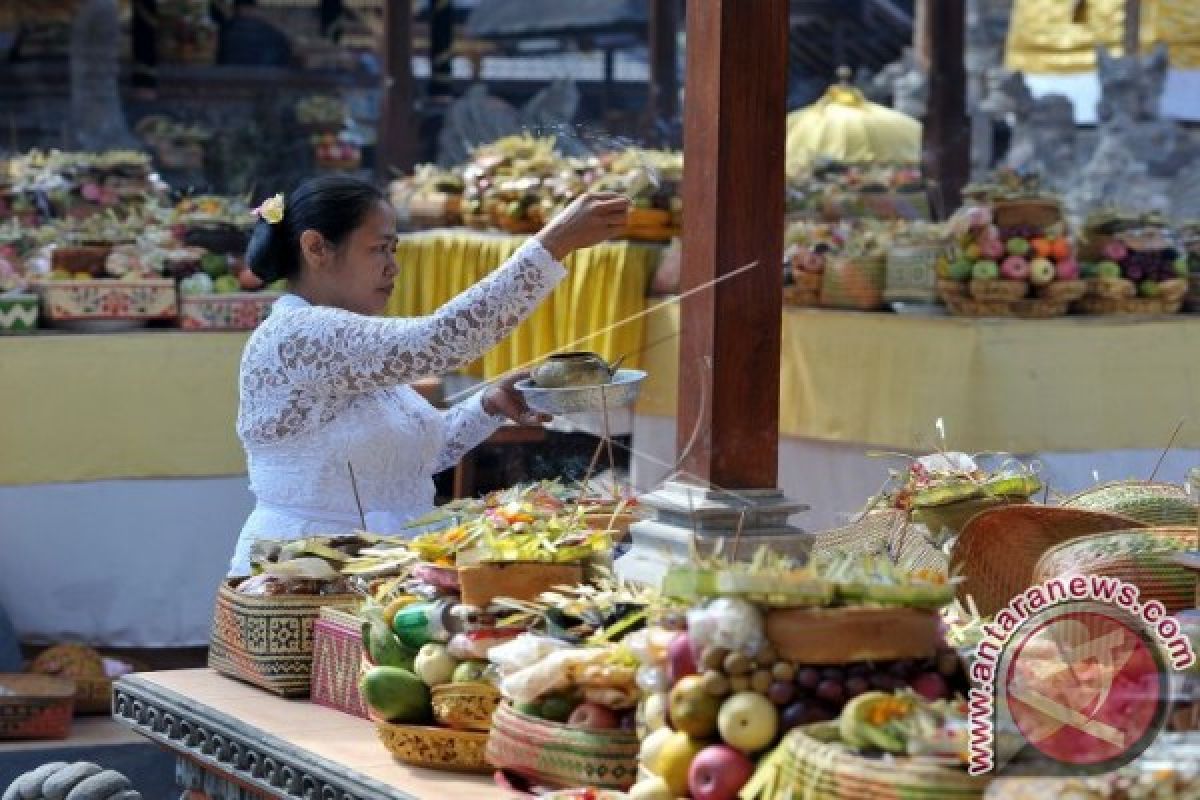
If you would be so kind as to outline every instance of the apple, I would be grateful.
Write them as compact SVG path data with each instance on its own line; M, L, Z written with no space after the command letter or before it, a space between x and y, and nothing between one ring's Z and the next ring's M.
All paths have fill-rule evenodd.
M653 760L646 765L651 772L660 777L666 782L672 797L683 797L688 793L688 778L693 761L705 745L680 731L675 731L665 738Z
M1024 256L1028 254L1031 248L1030 242L1025 238L1014 237L1007 240L1005 244L1005 249L1008 254L1015 256Z
M569 717L566 724L570 728L585 730L611 730L617 728L621 722L617 714L610 709L597 703L585 702L575 708Z
M1056 272L1054 264L1047 258L1043 257L1033 258L1029 265L1029 278L1031 283L1036 286L1042 286L1051 283L1056 278Z
M1056 276L1058 280L1066 281L1069 280L1077 280L1080 276L1080 267L1077 261L1071 257L1057 262L1055 266Z
M1128 254L1128 249L1124 243L1114 238L1105 244L1102 251L1106 259L1114 261L1122 261Z
M483 678L484 672L488 664L482 661L466 661L457 665L452 675L451 683L475 683L480 682Z
M919 695L930 702L948 698L950 693L946 680L943 676L935 672L926 672L916 676L910 682L910 688Z
M643 738L639 748L638 759L641 764L648 767L656 762L661 751L674 734L672 730L666 727L662 727L652 732Z
M999 276L999 267L995 260L983 260L975 263L972 269L972 277L976 279L985 280L996 280Z
M666 781L662 777L655 775L650 775L638 781L631 787L627 794L628 800L674 800L674 796Z
M1115 260L1102 260L1096 266L1096 273L1097 277L1107 279L1116 279L1121 277L1121 267Z
M1054 248L1054 244L1053 240L1043 237L1033 238L1030 243L1035 254L1039 258L1048 259L1052 257Z
M1030 279L1030 262L1026 259L1018 255L1012 255L1005 259L1000 266L1000 273L1002 277L1008 280L1021 281Z
M754 771L754 765L747 756L735 749L726 745L712 745L701 751L693 761L689 773L688 785L693 800L735 800L743 786L749 781Z
M950 263L948 269L948 277L954 280L963 281L969 279L972 273L972 262L960 259Z
M1004 243L997 238L989 238L981 241L980 246L980 250L985 259L997 261L1004 257L1006 251Z
M779 714L767 698L754 692L741 692L727 699L720 708L717 725L722 739L726 743L746 753L755 753L768 746L775 738L779 725Z
M967 259L972 261L979 260L982 256L982 249L978 243L970 243L965 249L964 253Z
M1160 293L1160 283L1154 280L1147 279L1142 281L1139 285L1139 294L1144 297L1157 297Z
M419 650L414 660L414 671L428 687L433 687L451 682L458 663L448 652L444 645L436 643L428 643Z
M1190 272L1189 267L1189 260L1187 256L1179 256L1173 263L1174 274L1178 277L1188 277Z
M667 649L667 673L670 684L674 685L684 677L695 675L698 671L694 652L689 635L685 633L679 633L671 641Z
M699 676L689 675L681 679L671 690L669 698L669 717L673 728L697 738L702 738L710 736L717 731L717 720L721 705L720 699L706 692L703 679Z
M213 284L215 292L221 294L228 294L240 292L242 287L237 278L231 275L227 274L221 276L214 280Z

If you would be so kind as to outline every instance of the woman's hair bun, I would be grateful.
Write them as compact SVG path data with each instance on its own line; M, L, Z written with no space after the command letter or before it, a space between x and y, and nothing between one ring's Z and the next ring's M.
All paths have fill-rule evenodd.
M344 175L327 175L307 180L284 196L285 209L282 218L273 225L260 217L253 230L245 256L246 264L259 279L267 283L294 278L299 274L301 265L300 238L306 230L315 230L336 248L360 225L375 204L386 201L385 194L368 182Z

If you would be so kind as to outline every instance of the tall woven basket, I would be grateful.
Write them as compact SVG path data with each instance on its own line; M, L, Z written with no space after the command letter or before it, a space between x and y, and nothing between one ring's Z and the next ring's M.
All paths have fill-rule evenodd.
M308 697L310 693L314 646L314 626L322 607L354 609L360 600L356 595L302 595L250 596L235 592L236 580L223 583L217 597L209 654L209 666L220 673L245 681L284 697Z
M883 255L873 256L860 255L856 256L843 255L829 259L823 277L820 303L824 307L854 310L876 310L883 307L887 268L886 259Z

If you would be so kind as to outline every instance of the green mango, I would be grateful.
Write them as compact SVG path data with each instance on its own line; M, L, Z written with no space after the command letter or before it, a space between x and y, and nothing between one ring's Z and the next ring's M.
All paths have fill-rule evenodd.
M428 722L431 715L431 701L428 687L413 673L405 669L386 666L376 666L364 673L359 683L364 702L374 711L389 722L401 724L419 724Z
M393 632L386 626L380 623L367 621L363 623L362 631L364 647L372 663L379 666L396 667L411 671L414 665L415 653L402 645Z

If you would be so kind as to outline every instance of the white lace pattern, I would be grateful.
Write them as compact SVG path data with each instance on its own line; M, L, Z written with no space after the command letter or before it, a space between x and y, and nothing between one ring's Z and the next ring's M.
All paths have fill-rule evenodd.
M347 532L362 527L349 474L352 465L368 529L378 533L400 533L405 522L433 508L433 474L449 467L494 432L502 420L484 412L479 393L445 411L436 410L406 383L455 370L474 362L512 331L546 297L566 272L536 240L529 240L503 266L429 316L406 319L372 318L333 308L313 306L293 294L281 298L247 344L241 363L238 432L247 454L250 483L258 503L242 531L230 574L248 574L251 543L258 538L294 538L310 534Z

